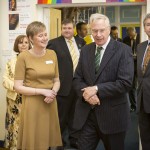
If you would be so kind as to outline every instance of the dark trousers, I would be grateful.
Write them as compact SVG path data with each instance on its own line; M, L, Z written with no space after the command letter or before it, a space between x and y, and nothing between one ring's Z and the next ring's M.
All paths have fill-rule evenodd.
M141 108L138 116L139 118L139 123L140 133L142 148L142 150L150 150L150 114L146 113L145 112L143 106L143 100L141 103Z
M94 109L93 111L92 109L85 124L82 129L80 137L78 141L79 146L79 150L95 150L99 142L99 140L102 140L104 144L105 150L124 150L124 144L125 136L125 132L118 133L114 134L106 134L102 133L102 132L99 128L96 117Z
M71 138L75 138L77 133L79 132L77 131L73 128L73 122L75 107L76 102L77 98L77 96L73 88L72 88L68 96L60 96L58 95L57 97L58 111L60 126L62 136L64 132L67 129L69 132L69 137ZM63 141L64 147L66 143L63 136L62 139Z

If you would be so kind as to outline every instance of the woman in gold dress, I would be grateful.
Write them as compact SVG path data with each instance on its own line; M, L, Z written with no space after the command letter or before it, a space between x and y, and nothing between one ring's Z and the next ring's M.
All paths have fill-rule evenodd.
M62 146L60 129L58 117L57 105L56 96L60 86L57 58L57 56L53 50L47 50L46 48L48 40L48 36L47 34L45 25L41 22L35 21L28 25L26 32L28 37L33 45L33 48L28 51L21 53L17 61L15 75L15 90L22 94L22 98L23 102L22 107L21 120L19 134L18 149L28 150L46 150L50 147Z

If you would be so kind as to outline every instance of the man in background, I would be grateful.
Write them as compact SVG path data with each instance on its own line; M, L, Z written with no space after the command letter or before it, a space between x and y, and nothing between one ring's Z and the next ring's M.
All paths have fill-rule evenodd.
M127 30L127 36L123 39L123 43L127 44L128 45L132 48L132 50L134 61L134 75L133 84L132 88L129 93L130 106L131 108L130 107L131 112L136 110L136 105L137 99L136 95L137 85L137 59L136 50L137 46L140 42L140 36L136 31L135 27L128 27Z
M82 38L78 37L79 36L74 37L74 24L72 20L66 19L62 22L62 27L61 36L51 40L48 43L47 48L55 51L57 55L58 61L59 72L60 82L61 83L59 91L57 95L58 111L62 136L63 143L65 148L66 142L65 139L63 135L65 130L68 129L69 133L70 145L75 148L77 148L77 141L78 131L77 131L72 128L72 124L74 115L74 110L77 97L77 96L74 89L72 85L73 75L74 77L74 72L78 63L80 52L81 47L84 46L85 42ZM57 149L61 150L65 149L62 147L58 148Z
M119 38L118 33L118 27L114 26L113 27L112 25L110 34L113 39L117 41L122 42L122 40L123 39Z
M127 30L127 36L123 39L123 43L127 44L128 45L132 48L133 54L136 54L136 48L137 46L140 42L140 36L136 31L135 27L128 27Z
M83 39L83 38L87 36L88 31L87 27L87 23L83 22L80 22L76 24L76 26L77 36Z

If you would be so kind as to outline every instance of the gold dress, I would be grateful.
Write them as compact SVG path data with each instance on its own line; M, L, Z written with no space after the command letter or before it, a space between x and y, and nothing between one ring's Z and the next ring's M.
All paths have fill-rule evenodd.
M46 150L50 147L60 146L62 145L60 129L58 116L57 103L56 98L52 103L48 104L43 101L45 97L41 95L35 95L31 96L23 95L22 98L22 104L21 117L19 129L18 145L18 149L31 150ZM24 80L24 86L32 87L35 88L39 88L52 89L53 85L53 79L59 76L58 68L57 57L54 51L50 50L47 50L45 55L40 57L33 56L29 51L22 52L18 57L18 59L16 65L15 76L15 80Z

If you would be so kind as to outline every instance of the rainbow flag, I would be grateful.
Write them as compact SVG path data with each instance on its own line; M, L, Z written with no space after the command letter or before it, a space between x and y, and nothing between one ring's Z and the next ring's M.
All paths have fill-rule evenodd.
M38 4L60 4L63 3L61 4L66 3L72 3L72 0L38 0L37 3ZM144 2L147 0L106 0L106 2ZM100 0L99 0L100 2L102 1Z
M36 3L41 4L55 4L68 3L72 3L72 0L38 0L38 2Z

